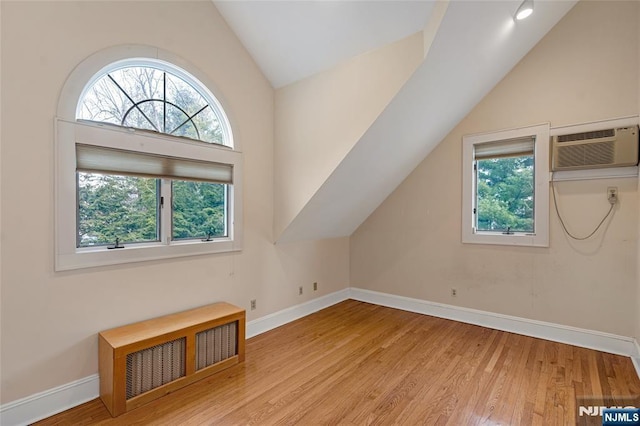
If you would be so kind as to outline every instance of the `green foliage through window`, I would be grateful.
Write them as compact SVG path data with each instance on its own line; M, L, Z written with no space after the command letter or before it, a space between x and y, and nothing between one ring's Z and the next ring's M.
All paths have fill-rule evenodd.
M526 156L484 159L477 161L477 231L523 232L534 233L534 156Z
M172 236L174 240L180 239L216 237L227 236L225 224L226 202L226 192L227 186L223 184L173 180L173 214L172 223L173 227Z
M78 202L78 247L112 244L118 239L123 243L159 241L159 235L158 228L159 224L157 207L158 203L158 179L79 172L77 176L78 180L77 192Z

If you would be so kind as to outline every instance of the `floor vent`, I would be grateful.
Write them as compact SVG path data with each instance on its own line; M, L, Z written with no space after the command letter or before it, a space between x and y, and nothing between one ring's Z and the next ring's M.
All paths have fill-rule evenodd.
M237 355L237 321L232 323L225 324L196 334L196 369L199 370L231 357Z
M126 377L126 399L130 399L136 396L185 376L185 360L186 338L181 338L163 344L128 354L127 354Z

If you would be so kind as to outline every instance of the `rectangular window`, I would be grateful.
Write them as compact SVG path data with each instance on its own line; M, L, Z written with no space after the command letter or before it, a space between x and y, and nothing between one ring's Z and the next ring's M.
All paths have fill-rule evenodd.
M206 182L175 180L164 183L162 179L83 172L78 172L77 195L78 204L77 215L77 248L100 246L120 246L161 241L161 209L171 205L171 239L175 241L194 240L210 241L229 236L227 222L228 215L227 202L228 185ZM171 185L170 201L160 196L162 185Z
M78 175L77 192L78 205L77 222L78 247L106 245L110 248L123 248L125 244L145 243L166 240L170 232L161 225L162 209L170 209L171 240L200 239L206 241L228 236L226 200L227 184L232 182L232 166L218 163L156 155L91 145L77 144L76 149ZM164 186L170 187L171 191L163 191ZM166 178L189 178L187 180Z
M130 129L116 128L94 124L57 120L56 163L56 271L242 250L242 153L228 147Z
M548 238L549 168L548 163L549 125L542 125L487 134L464 136L463 141L463 210L462 237L463 243L505 244L510 245L548 246Z

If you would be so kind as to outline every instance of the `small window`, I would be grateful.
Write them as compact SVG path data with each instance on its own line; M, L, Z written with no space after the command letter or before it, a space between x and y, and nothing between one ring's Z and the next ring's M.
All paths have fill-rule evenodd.
M463 243L474 243L543 246L548 246L548 125L539 126L480 135L464 136L463 141Z
M241 248L241 194L241 153L234 151L230 126L222 107L205 86L185 71L164 61L149 59L131 59L110 64L89 79L78 99L75 121L58 120L57 173L57 244L56 269L60 270L171 257L235 250Z

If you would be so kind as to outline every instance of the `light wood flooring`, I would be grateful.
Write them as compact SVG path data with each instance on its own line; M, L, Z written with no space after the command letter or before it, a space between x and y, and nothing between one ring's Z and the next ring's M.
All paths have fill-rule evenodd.
M275 424L330 425L399 424L406 425L549 425L602 424L594 419L577 416L577 397L610 396L613 402L632 396L639 403L640 383L629 358L355 301L349 300L248 340L246 348L246 362L203 380L114 419L98 399L42 421L40 425L141 424L172 425L271 425Z

